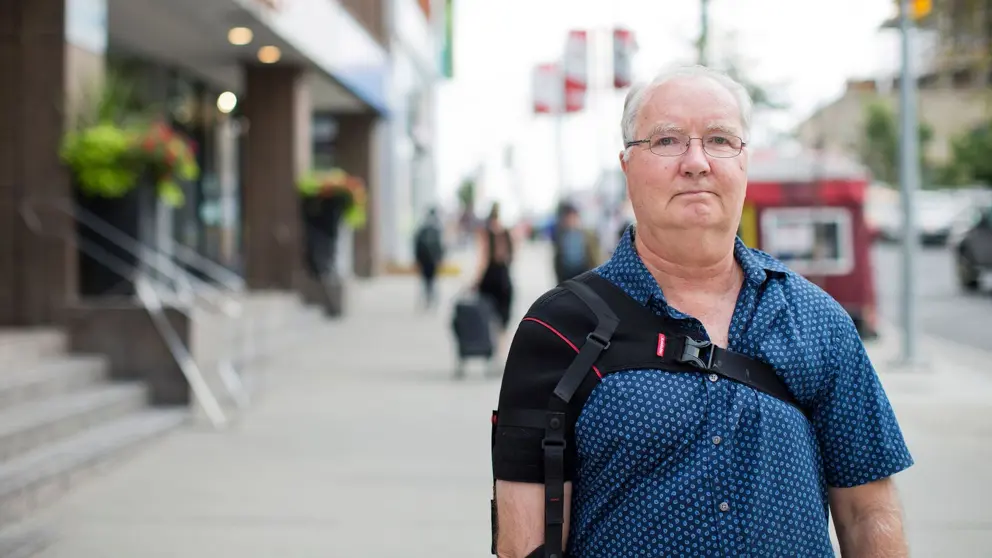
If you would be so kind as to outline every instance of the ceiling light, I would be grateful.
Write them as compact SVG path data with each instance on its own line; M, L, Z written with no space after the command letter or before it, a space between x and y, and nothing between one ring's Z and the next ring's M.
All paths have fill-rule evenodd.
M252 30L246 27L234 27L229 30L228 35L228 41L233 45L241 46L249 44L253 39L253 34Z
M258 60L263 63L268 64L272 64L278 62L281 57L281 53L279 48L275 46L262 46L258 52Z
M220 112L226 114L232 112L237 105L238 99L234 93L229 91L225 91L218 96L217 101L217 107Z

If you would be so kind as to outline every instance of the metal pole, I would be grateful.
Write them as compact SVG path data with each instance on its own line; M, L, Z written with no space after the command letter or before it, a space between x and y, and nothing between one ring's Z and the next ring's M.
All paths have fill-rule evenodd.
M708 64L707 51L709 24L708 14L709 0L700 0L701 10L701 28L698 46L698 53L697 58L698 64L704 66Z
M901 0L900 19L902 70L900 82L901 122L900 155L900 171L902 195L903 223L903 271L902 313L903 328L902 359L904 365L911 366L917 364L917 327L914 262L919 240L915 224L914 193L918 187L920 174L918 150L918 122L916 92L917 86L912 64L911 47L912 28L910 0Z
M555 140L558 178L559 186L559 198L564 199L567 195L567 190L564 159L564 143L563 125L566 103L565 73L563 65L559 65L558 72L559 72L558 81L559 81L560 97L554 112Z

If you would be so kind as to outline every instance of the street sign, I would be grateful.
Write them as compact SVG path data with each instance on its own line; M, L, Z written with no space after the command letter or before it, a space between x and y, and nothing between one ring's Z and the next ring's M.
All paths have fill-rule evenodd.
M538 113L557 114L562 111L564 88L562 75L558 65L554 63L544 63L536 66L533 73L532 82L533 112Z
M619 89L630 87L632 83L632 59L636 49L636 44L634 40L633 32L628 29L622 28L618 28L613 30L613 60L614 76L613 81L614 88Z
M574 30L569 32L567 39L563 64L565 94L564 109L566 113L580 112L585 108L588 85L588 66L589 62L588 43L588 33L584 30Z

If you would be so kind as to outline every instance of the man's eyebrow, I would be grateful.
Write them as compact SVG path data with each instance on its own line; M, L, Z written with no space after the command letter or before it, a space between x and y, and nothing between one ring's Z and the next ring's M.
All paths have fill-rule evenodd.
M685 134L684 129L676 125L672 124L667 124L663 123L655 126L652 130L652 135L657 133L668 132L674 132L678 133Z
M711 124L706 127L707 132L722 132L728 134L736 135L740 135L740 132L736 128L722 124Z

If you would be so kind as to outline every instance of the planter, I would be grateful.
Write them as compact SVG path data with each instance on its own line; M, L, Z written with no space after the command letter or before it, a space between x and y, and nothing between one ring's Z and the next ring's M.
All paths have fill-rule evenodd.
M331 197L310 197L301 199L301 207L303 227L305 268L311 277L317 279L337 275L337 255L338 237L344 213L347 208L347 200L339 196Z
M132 297L135 293L134 279L141 266L139 257L131 251L121 246L117 239L109 238L124 235L128 241L137 241L151 247L155 247L158 199L153 187L142 185L119 198L107 198L83 195L78 188L74 188L74 200L77 208L82 210L75 224L76 230L78 258L78 295L83 298L102 297ZM112 227L112 234L101 234L98 229L106 229ZM85 225L90 221L95 221L96 228Z

